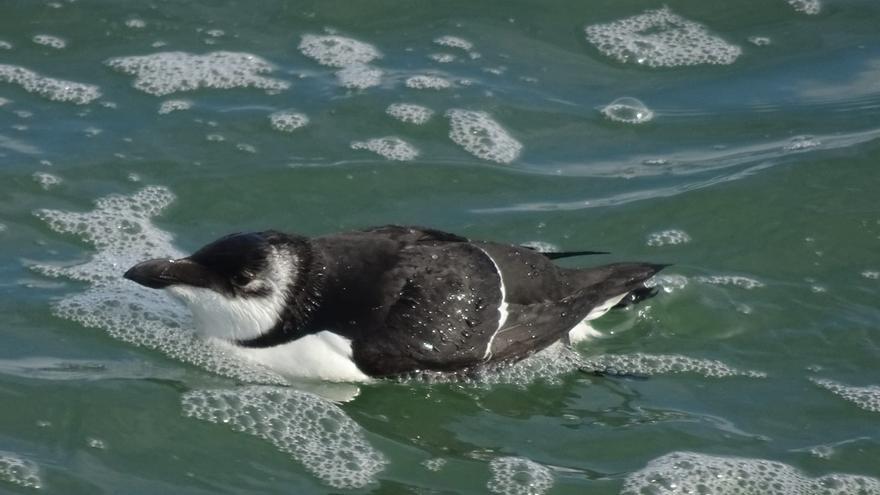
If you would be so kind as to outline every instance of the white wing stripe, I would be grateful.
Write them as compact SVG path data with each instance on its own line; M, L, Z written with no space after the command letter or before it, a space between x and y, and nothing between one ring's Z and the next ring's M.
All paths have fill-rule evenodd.
M484 250L481 247L480 249L493 264L498 274L501 294L501 300L498 308L499 316L498 326L488 342L483 357L484 360L489 358L491 355L491 349L495 338L505 323L508 317L508 313L507 309L508 305L506 301L506 294L502 271L493 258Z

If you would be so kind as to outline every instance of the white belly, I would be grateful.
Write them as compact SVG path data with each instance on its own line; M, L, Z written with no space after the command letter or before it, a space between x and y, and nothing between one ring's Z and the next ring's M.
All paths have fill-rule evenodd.
M601 333L594 329L589 322L602 316L621 301L628 294L625 293L619 296L616 296L606 301L600 305L592 309L588 315L568 332L569 342L573 345L591 338L601 336Z
M314 333L284 344L265 348L249 348L226 344L234 352L244 358L268 368L288 378L297 379L312 379L345 382L359 382L371 379L357 367L352 359L351 340L328 331Z

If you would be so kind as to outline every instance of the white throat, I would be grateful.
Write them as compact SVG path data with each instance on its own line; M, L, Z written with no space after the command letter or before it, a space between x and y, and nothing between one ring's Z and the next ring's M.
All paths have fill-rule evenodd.
M268 257L268 267L260 278L251 282L254 286L269 290L266 296L228 296L210 289L183 285L173 285L166 288L170 293L183 301L192 312L196 329L201 335L227 340L247 340L259 337L277 324L285 307L289 284L296 275L297 258L286 253L275 252Z

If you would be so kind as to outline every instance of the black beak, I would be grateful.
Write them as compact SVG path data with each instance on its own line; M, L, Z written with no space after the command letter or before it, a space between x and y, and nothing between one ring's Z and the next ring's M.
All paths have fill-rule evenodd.
M175 284L181 284L207 288L210 278L210 274L203 266L185 258L180 260L156 259L145 261L134 266L125 272L124 277L146 287L160 289Z

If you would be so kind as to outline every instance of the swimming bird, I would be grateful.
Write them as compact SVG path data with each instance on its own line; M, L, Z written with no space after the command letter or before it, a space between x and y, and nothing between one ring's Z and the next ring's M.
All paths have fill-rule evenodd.
M123 276L146 287L166 290L189 306L198 332L245 357L289 377L342 381L357 381L421 372L463 372L520 360L560 340L570 343L583 339L590 328L587 323L620 304L636 302L656 292L644 283L665 266L651 263L615 263L591 268L571 269L558 266L551 260L595 252L545 253L526 247L474 240L433 229L393 225L311 238L275 231L232 234L213 241L185 258L148 260L131 267Z

